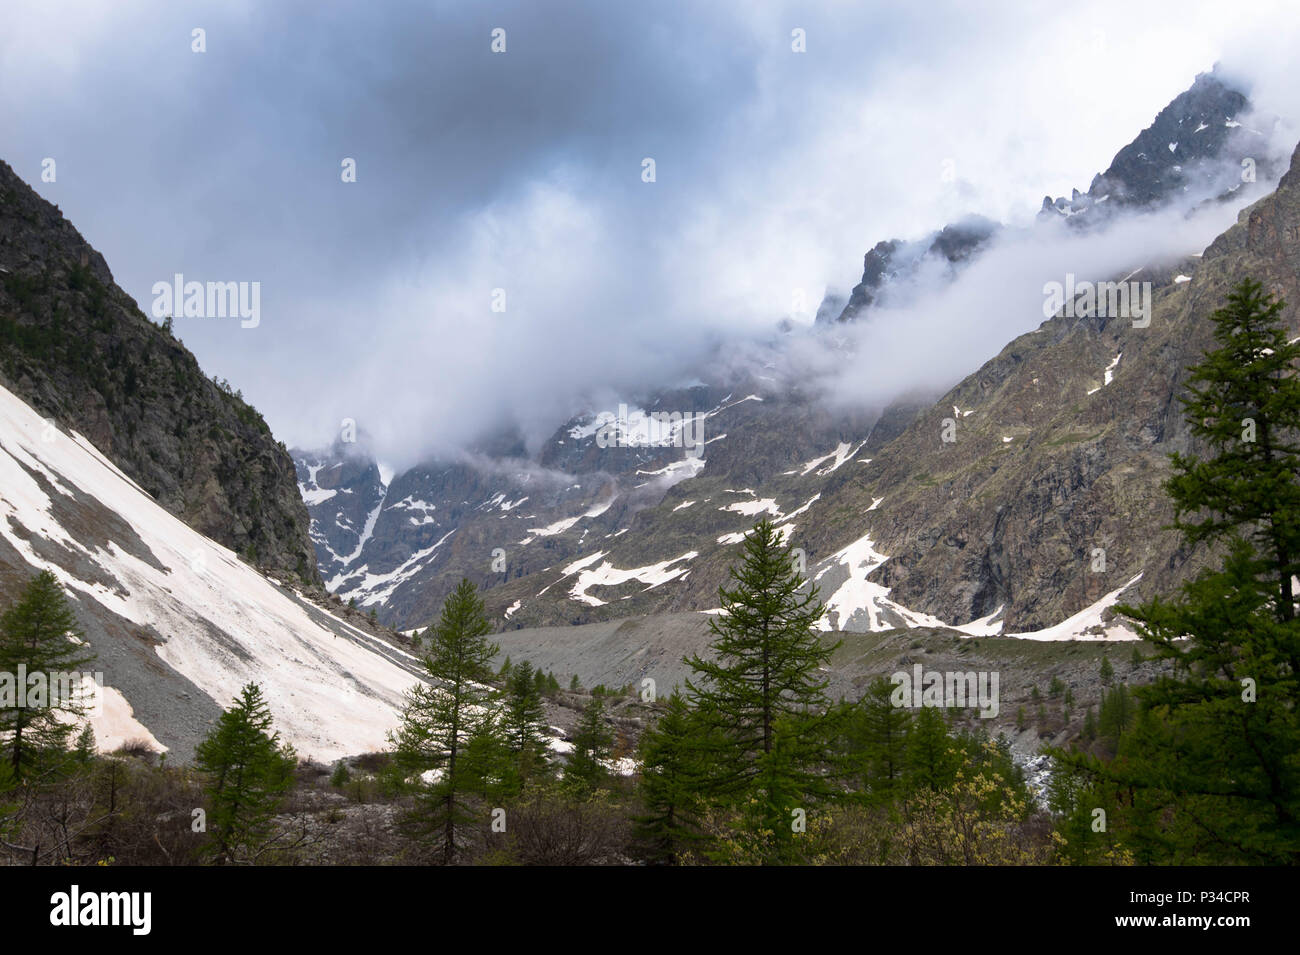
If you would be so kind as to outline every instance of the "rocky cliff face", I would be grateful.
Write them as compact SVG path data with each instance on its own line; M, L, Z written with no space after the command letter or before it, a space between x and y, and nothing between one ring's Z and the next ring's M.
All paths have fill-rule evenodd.
M146 319L129 296L115 285L107 264L53 205L42 199L4 163L0 161L0 381L43 415L83 434L140 487L193 528L260 565L316 581L316 557L308 536L309 518L296 487L293 462L257 412L228 387L207 379L192 356L170 331Z
M913 279L927 262L943 262L949 275L953 274L965 262L980 251L1001 228L997 223L979 216L973 216L958 223L952 224L920 241L908 242L898 239L879 242L864 257L862 278L838 312L831 305L839 299L832 291L819 309L816 321L824 324L833 321L853 321L866 313L889 293L891 286L904 286Z

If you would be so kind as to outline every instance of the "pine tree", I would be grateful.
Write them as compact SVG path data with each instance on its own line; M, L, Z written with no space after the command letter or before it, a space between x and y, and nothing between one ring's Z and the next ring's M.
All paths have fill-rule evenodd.
M584 708L572 738L573 749L569 756L564 773L566 788L578 798L588 798L607 780L609 774L605 764L611 758L614 734L611 728L606 724L604 704L600 698L593 697Z
M17 602L0 617L0 737L15 780L21 780L44 754L65 752L75 723L67 718L82 716L87 702L83 693L76 689L82 681L73 675L95 658L84 646L84 636L56 578L48 571L42 571L27 584ZM44 679L43 689L39 694L17 684L35 673Z
M79 762L86 763L94 759L97 751L96 738L92 727L88 722L83 727L77 738L74 748L74 756Z
M495 711L500 694L487 684L492 676L491 661L500 648L486 638L492 629L473 583L463 579L444 603L440 618L428 631L423 666L433 684L418 683L408 693L401 724L392 736L396 766L406 779L416 779L419 796L416 813L405 820L409 829L419 835L436 834L441 842L442 863L451 865L458 851L457 828L475 819L467 798L484 790L484 775L477 758L465 763L465 751L474 737L496 733ZM478 740L478 750L486 749L484 739Z
M1112 747L1116 745L1121 734L1133 724L1135 713L1132 697L1127 687L1121 683L1103 693L1098 718L1098 732L1101 737L1109 742Z
M702 842L699 819L702 808L700 793L703 777L698 743L700 727L685 699L677 692L666 700L662 712L654 724L643 732L639 745L641 766L637 789L643 811L633 817L633 831L649 862L671 864L680 861L685 852Z
M1093 708L1089 707L1086 711L1082 734L1085 740L1091 740L1095 739L1097 733L1096 718Z
M339 759L336 764L330 779L330 785L334 788L342 788L351 780L351 775L347 765L343 759Z
M507 740L499 704L490 717L480 721L466 743L459 765L466 790L472 790L485 801L485 805L495 807L518 794L522 788L519 763Z
M209 804L207 823L210 840L208 848L218 864L254 858L272 838L275 814L285 794L292 786L296 757L291 747L282 744L272 726L272 718L258 684L248 683L229 709L222 712L214 728L195 750L195 766L209 778L205 789Z
M1104 685L1110 685L1114 675L1114 670L1113 666L1109 660L1108 656L1103 655L1100 665L1099 674L1101 681Z
M845 721L848 749L859 770L860 784L868 802L875 804L892 802L900 788L905 774L905 746L912 719L910 711L905 708L894 706L891 698L894 688L888 679L880 677L871 684L858 704L850 709Z
M909 790L926 789L936 792L945 788L952 783L960 763L953 739L949 735L946 720L938 707L922 707L917 713L906 739L906 753L905 776Z
M763 830L779 840L788 829L791 808L808 808L834 791L822 772L831 732L825 679L819 674L839 645L825 646L815 627L823 612L815 587L809 587L795 568L790 550L770 521L763 520L748 534L741 563L729 572L735 586L719 588L723 613L710 617L711 659L694 655L686 661L695 673L685 684L701 719L716 731L706 738L718 741L707 755L712 769L707 789L714 798L737 806L757 804ZM778 726L790 736L777 747Z
M1300 349L1282 318L1285 303L1264 292L1261 283L1246 279L1229 294L1227 305L1213 314L1216 345L1191 372L1183 409L1193 436L1209 446L1214 456L1204 459L1179 453L1170 455L1175 474L1167 486L1176 508L1175 525L1189 545L1229 540L1243 534L1260 560L1259 577L1272 583L1278 619L1289 622L1296 617L1292 578L1300 572L1300 380L1295 375ZM1290 658L1294 670L1300 673L1300 659Z
M547 774L550 768L545 739L545 712L532 665L528 660L512 667L506 685L505 707L503 715L503 727L510 750L515 754L519 783L524 785Z
M1165 486L1175 505L1175 524L1188 546L1205 545L1224 558L1221 568L1209 568L1184 585L1178 598L1116 609L1133 619L1160 659L1173 663L1172 673L1137 691L1139 706L1133 729L1121 736L1114 761L1090 768L1134 792L1130 839L1141 848L1143 860L1187 863L1300 862L1300 738L1296 715L1300 710L1300 634L1291 579L1300 566L1300 383L1295 374L1300 347L1281 318L1283 304L1265 293L1259 283L1247 279L1233 289L1225 306L1213 314L1215 346L1189 374L1188 396L1183 400L1189 429L1206 455L1172 454L1174 475Z

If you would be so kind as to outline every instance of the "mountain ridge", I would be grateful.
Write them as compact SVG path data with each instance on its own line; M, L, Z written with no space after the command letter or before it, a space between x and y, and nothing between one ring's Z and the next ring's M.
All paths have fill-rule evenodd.
M6 162L0 164L0 382L57 424L79 431L165 508L221 543L271 569L318 582L315 551L309 539L310 517L296 490L292 460L256 410L226 383L209 379L171 329L151 322L115 283L106 261L59 211L21 180Z

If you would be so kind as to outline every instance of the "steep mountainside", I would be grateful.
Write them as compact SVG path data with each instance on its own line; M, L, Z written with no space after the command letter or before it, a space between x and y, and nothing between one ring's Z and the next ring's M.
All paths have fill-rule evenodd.
M1237 191L1243 184L1240 164L1246 159L1256 178L1271 178L1273 172L1262 153L1263 135L1237 121L1249 111L1247 96L1225 84L1216 72L1198 75L1191 88L1178 96L1156 116L1154 123L1118 152L1106 171L1095 176L1086 194L1074 190L1071 199L1044 197L1040 217L1065 216L1074 226L1093 225L1122 208L1148 208L1174 195L1189 194L1197 198L1216 197Z
M295 486L293 462L256 411L228 388L206 378L193 356L172 333L148 320L128 295L116 286L106 263L54 206L41 198L0 161L0 382L57 424L78 430L161 505L201 532L262 566L316 580L316 557L309 538L309 517Z
M1176 396L1183 392L1187 370L1211 343L1210 313L1223 304L1230 286L1250 275L1287 300L1286 319L1296 329L1300 297L1300 151L1275 193L1249 207L1200 257L1171 272L1142 268L1136 277L1154 283L1154 311L1148 328L1117 318L1056 318L1017 340L918 418L843 495L887 495L872 528L881 548L893 557L878 577L900 601L954 620L972 619L1004 606L1009 628L1042 626L1143 574L1133 593L1165 593L1197 565L1194 556L1179 551L1175 533L1161 530L1173 516L1162 488L1169 452L1192 450ZM940 429L955 405L961 409L956 442L942 443ZM1095 548L1105 549L1105 571L1091 570Z

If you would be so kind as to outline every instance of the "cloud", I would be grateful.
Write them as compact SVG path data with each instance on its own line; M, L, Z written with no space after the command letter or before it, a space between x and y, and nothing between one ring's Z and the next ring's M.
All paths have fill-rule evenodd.
M1065 283L1068 272L1077 282L1114 280L1149 281L1147 270L1197 255L1236 220L1237 212L1260 194L1229 204L1211 204L1190 217L1183 205L1120 218L1104 231L1081 233L1059 221L1003 233L951 283L920 283L909 296L869 312L869 317L830 336L812 336L795 351L804 375L819 382L826 399L851 407L881 407L903 392L942 392L997 354L1012 340L1044 323L1045 282Z
M148 309L151 285L179 271L194 279L262 282L262 323L254 330L207 320L178 321L177 331L208 372L229 379L263 410L276 433L292 445L328 444L345 416L357 420L388 462L411 462L433 447L472 441L487 429L510 423L535 442L592 394L634 390L687 372L722 341L761 339L803 299L809 321L824 287L856 283L862 254L883 237L917 237L971 212L1023 224L1044 196L1084 186L1168 101L1218 58L1255 86L1260 105L1296 121L1293 51L1298 30L1284 2L1256 2L1244 18L1238 5L1208 0L1092 0L1060 9L1010 2L972 5L953 0L889 9L849 2L612 4L604 1L321 5L316 3L82 1L8 10L0 48L0 152L104 252L120 283ZM59 181L38 182L42 157L58 158ZM342 158L357 159L358 182L340 182ZM491 53L490 32L507 30L507 53ZM206 29L207 53L190 52L193 28ZM806 31L807 53L791 51L792 29ZM641 181L643 158L656 159L656 182ZM506 312L490 310L496 288L506 290Z

